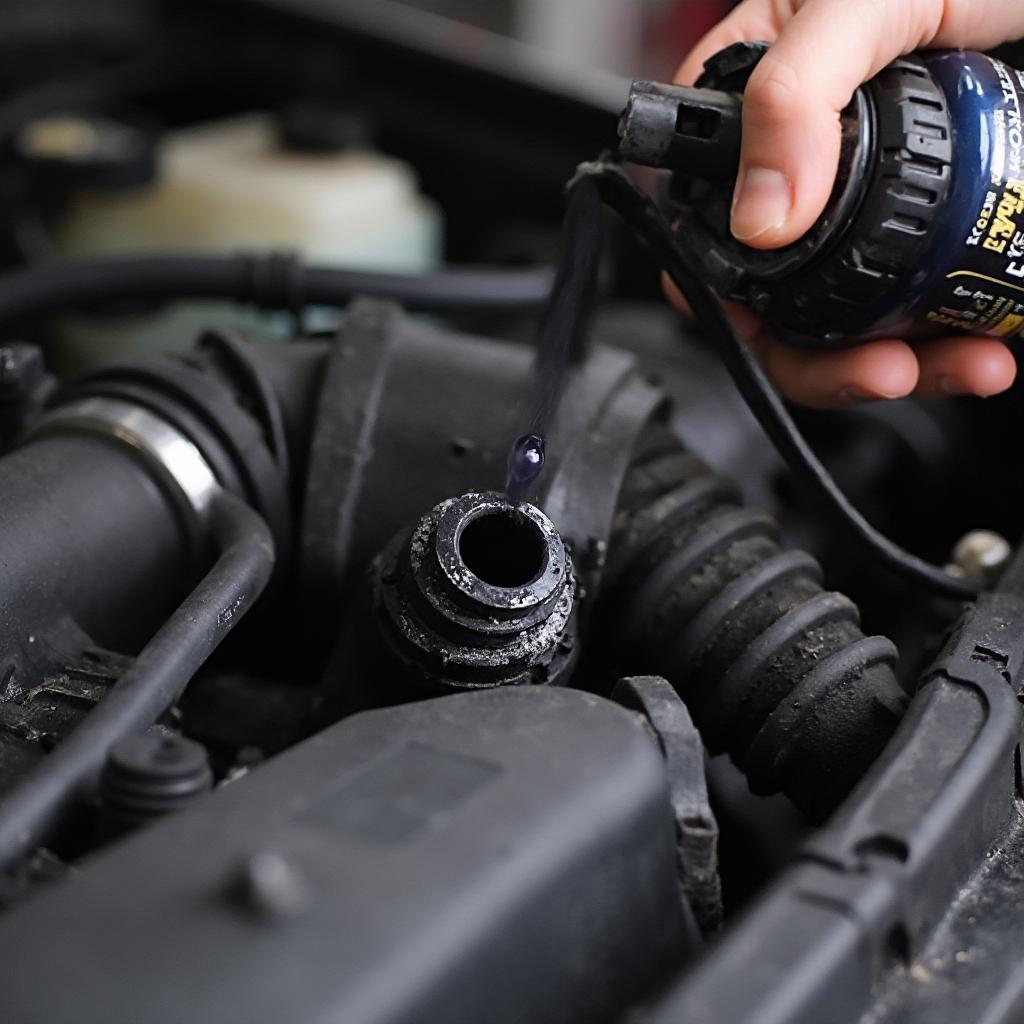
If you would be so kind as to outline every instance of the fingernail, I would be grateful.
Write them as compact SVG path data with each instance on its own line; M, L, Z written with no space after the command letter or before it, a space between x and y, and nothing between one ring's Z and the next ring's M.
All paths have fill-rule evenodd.
M839 404L849 405L872 401L890 401L905 397L905 393L897 393L881 391L870 391L855 385L851 385L843 388L839 391L837 397Z
M838 402L843 405L851 405L874 400L877 396L857 386L848 386L841 389L838 394Z
M751 241L770 231L783 227L788 219L792 205L792 189L785 175L778 170L751 166L743 175L737 189L732 210L731 226L733 234L739 241Z

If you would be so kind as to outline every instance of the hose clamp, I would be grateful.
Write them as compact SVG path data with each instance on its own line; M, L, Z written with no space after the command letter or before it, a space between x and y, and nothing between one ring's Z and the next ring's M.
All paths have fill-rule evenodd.
M92 397L74 401L53 410L33 425L23 441L29 441L43 435L86 431L115 440L131 447L154 476L155 481L192 523L205 528L212 500L221 488L211 466L195 444L174 425L144 407L116 398Z

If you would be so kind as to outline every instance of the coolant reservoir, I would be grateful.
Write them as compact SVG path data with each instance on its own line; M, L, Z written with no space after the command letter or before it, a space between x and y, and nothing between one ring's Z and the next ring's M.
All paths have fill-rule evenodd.
M414 172L408 165L367 148L294 148L282 144L274 118L256 114L177 131L166 136L157 155L157 181L143 190L79 194L54 234L58 252L69 259L164 251L292 251L305 260L374 270L418 272L435 267L441 259L442 229L438 208L419 192ZM277 337L287 326L281 318L221 303L202 301L174 305L159 315L131 319L74 317L63 330L65 361L79 364L129 350L188 347L202 327L230 326L260 337Z

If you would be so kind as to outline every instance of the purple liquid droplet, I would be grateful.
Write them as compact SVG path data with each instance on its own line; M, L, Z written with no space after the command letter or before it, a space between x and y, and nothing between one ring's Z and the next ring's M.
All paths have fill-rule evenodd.
M534 434L526 434L515 441L510 452L507 467L506 493L510 503L517 506L525 502L529 496L544 467L545 459L545 443L542 436Z

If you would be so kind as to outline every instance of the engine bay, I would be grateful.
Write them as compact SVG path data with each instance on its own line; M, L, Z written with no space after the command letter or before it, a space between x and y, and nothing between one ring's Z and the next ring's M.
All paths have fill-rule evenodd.
M565 1022L941 1022L1018 1020L1024 1000L1015 941L1021 925L1021 689L1024 676L1024 563L1016 549L1024 482L1004 467L1008 440L1024 430L1020 394L788 412L844 494L877 529L978 592L970 601L928 592L880 564L785 463L736 389L706 329L664 301L655 257L607 210L589 319L567 326L550 304L573 271L559 264L567 183L580 162L613 146L629 83L604 72L572 79L519 44L387 2L110 3L75 21L74 4L47 5L46 32L16 3L0 99L0 927L3 1022ZM547 348L538 321L564 340L557 395L541 393Z

